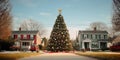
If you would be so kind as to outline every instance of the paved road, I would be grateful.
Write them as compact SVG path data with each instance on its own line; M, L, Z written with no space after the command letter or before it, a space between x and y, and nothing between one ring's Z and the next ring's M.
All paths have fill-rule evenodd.
M76 55L72 53L47 53L37 56L24 58L18 59L21 60L99 60L97 59L88 57L80 56Z

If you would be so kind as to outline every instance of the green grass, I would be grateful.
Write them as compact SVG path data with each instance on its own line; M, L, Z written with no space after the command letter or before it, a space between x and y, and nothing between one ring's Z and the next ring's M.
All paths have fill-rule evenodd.
M101 60L120 60L120 54L115 53L111 53L99 52L76 52L76 54L84 56L92 57L97 58ZM120 53L119 51L118 53Z
M16 60L20 58L33 56L38 55L41 53L31 52L22 52L20 53L8 54L0 54L0 60Z

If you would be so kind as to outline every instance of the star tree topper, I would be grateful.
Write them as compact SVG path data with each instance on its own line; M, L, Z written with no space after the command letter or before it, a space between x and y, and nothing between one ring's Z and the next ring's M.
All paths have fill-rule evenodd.
M60 15L62 11L62 9L58 9L59 13Z

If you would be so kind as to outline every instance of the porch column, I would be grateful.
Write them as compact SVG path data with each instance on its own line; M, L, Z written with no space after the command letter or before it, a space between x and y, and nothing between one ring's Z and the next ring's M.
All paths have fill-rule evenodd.
M82 42L82 49L85 49L84 44L84 42Z
M97 43L99 44L98 48L101 49L100 46L100 41Z
M91 51L91 42L89 42L89 47Z

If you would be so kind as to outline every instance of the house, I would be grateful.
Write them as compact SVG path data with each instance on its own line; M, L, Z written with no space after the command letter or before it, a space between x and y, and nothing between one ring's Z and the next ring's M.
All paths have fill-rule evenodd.
M94 30L89 30L79 31L78 36L78 40L77 38L78 42L77 44L79 45L79 50L84 50L82 49L89 50L96 50L100 49L107 48L108 45L107 45L109 41L108 40L108 32L107 31L103 31L97 30L95 27Z
M41 39L39 35L39 32L37 31L21 31L21 28L19 28L19 31L12 31L12 37L15 41L15 46L20 47L20 49L25 50L30 50L30 47L34 45L35 46L37 46L41 44Z

